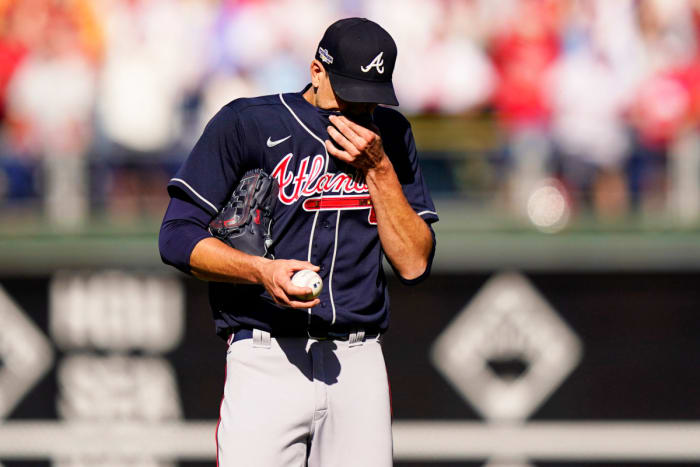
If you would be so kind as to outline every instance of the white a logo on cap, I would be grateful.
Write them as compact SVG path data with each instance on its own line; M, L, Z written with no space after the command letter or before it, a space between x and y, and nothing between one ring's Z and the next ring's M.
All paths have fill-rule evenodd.
M361 70L366 73L374 66L379 74L383 74L384 70L384 62L382 58L384 52L380 52L367 66L361 66Z

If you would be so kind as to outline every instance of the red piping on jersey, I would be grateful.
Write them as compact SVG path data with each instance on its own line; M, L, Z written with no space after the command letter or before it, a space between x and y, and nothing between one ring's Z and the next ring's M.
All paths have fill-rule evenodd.
M221 414L225 397L225 389L227 378L227 361L225 367L225 371L224 388L220 404L219 417L216 428L215 432L216 452L216 463L217 467L219 467L219 450L218 433L220 424L222 419ZM232 333L227 340L227 348L230 347L233 337Z
M390 411L391 423L393 424L394 415L393 410L393 399L391 389L391 385L388 373L388 369L385 361L385 373L386 373L388 389L390 406Z

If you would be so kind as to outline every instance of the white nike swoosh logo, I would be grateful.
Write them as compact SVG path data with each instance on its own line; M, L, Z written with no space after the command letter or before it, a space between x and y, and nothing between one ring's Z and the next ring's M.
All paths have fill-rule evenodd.
M288 135L287 137L274 141L271 140L269 136L267 142L267 147L273 147L285 141L290 138L291 138L292 135Z

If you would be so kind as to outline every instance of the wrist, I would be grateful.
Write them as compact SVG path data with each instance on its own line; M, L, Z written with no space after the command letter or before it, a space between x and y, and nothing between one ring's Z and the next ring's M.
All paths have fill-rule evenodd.
M270 259L259 256L253 256L252 267L254 283L259 284L264 284L264 279L266 275L265 271L267 266L273 261Z
M368 170L366 174L367 178L373 181L380 179L393 172L393 166L391 162L387 156L384 156L378 164L372 168Z

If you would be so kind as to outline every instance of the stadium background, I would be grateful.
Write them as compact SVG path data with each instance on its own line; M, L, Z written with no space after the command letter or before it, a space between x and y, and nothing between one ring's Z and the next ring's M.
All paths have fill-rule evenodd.
M215 461L214 433L223 382L224 344L214 337L203 284L162 266L157 251L157 229L168 201L165 185L214 111L235 97L300 90L307 82L308 65L323 29L338 17L366 16L382 24L398 41L399 55L394 79L401 108L413 124L423 168L441 217L433 276L421 286L407 289L391 278L393 318L385 349L393 395L396 466L697 465L700 460L700 287L700 48L700 2L692 0L338 0L220 1L182 0L0 0L0 462L4 466L212 466Z

